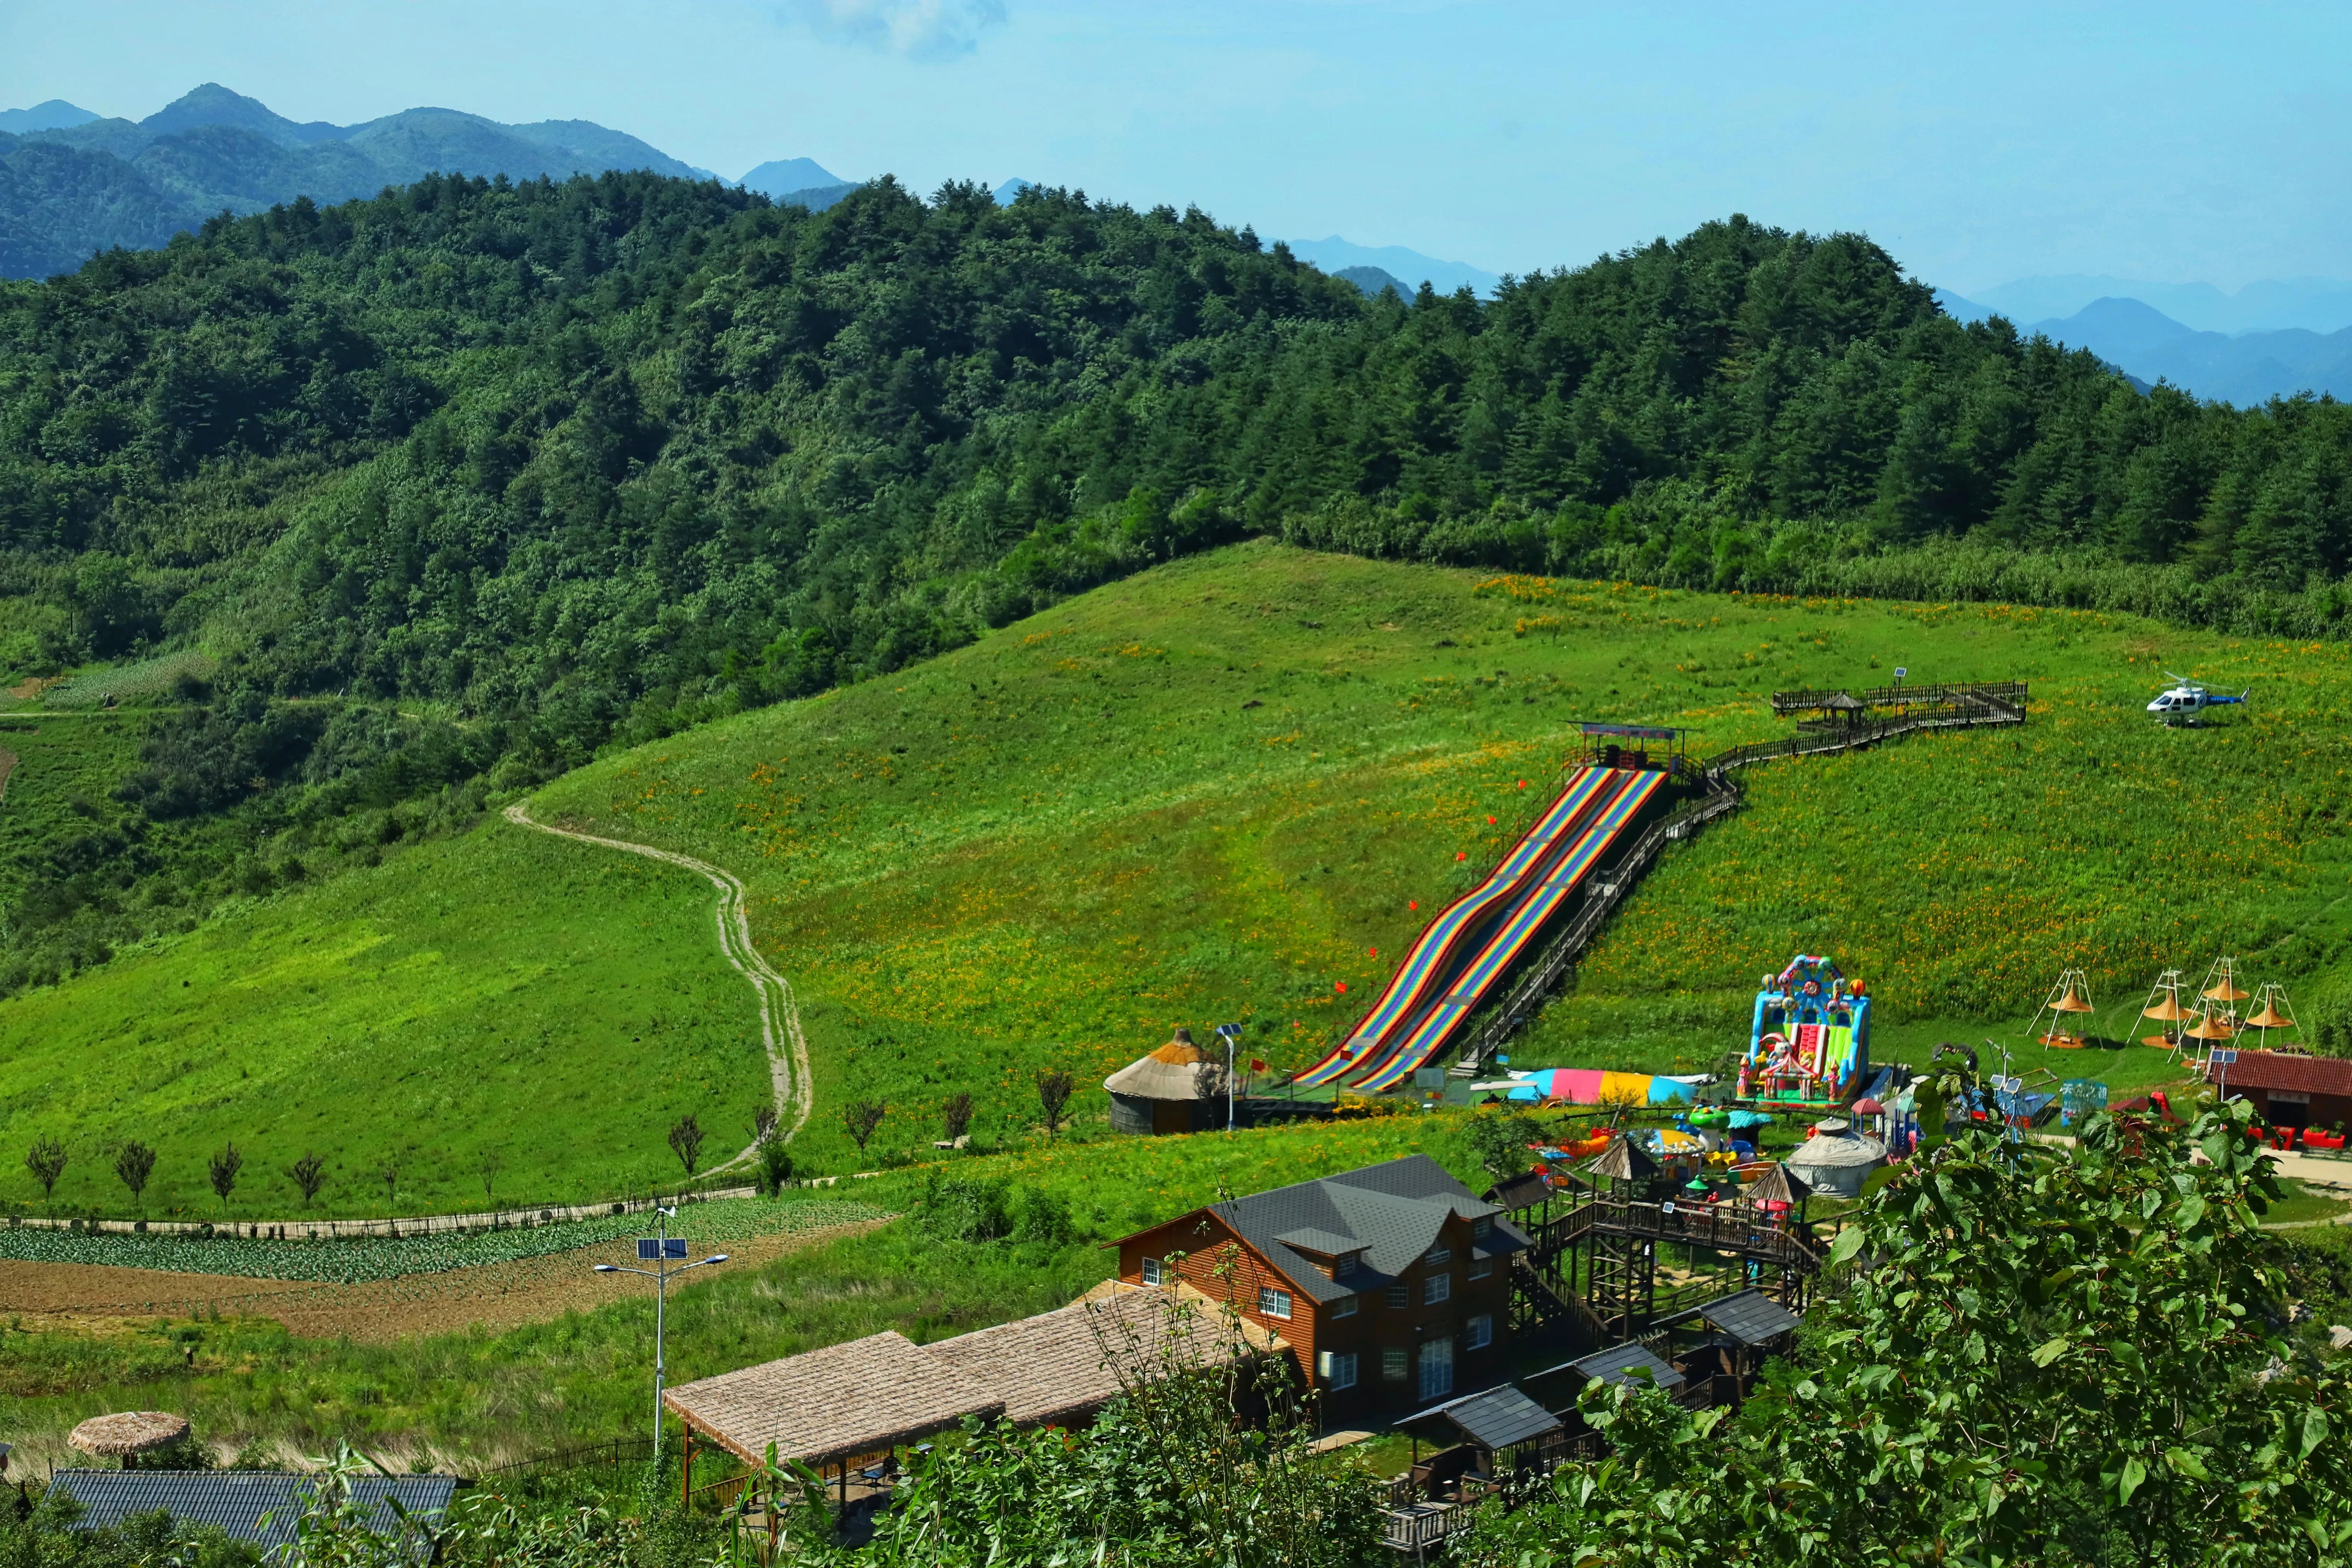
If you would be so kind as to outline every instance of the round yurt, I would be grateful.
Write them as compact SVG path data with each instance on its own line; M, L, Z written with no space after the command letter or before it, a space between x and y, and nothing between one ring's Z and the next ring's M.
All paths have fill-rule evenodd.
M1786 1167L1814 1191L1848 1198L1858 1197L1870 1173L1887 1163L1886 1145L1880 1140L1856 1133L1845 1121L1832 1120L1817 1124L1811 1135L1785 1158Z
M1115 1131L1143 1135L1192 1132L1223 1126L1223 1068L1192 1041L1190 1028L1178 1027L1170 1041L1103 1080L1111 1100L1111 1123Z

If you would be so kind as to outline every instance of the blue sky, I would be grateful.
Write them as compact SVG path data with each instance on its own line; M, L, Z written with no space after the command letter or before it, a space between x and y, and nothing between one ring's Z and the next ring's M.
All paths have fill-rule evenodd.
M432 103L509 121L591 118L731 176L765 159L805 154L847 178L893 172L926 191L944 178L1025 176L1139 204L1192 202L1269 236L1335 234L1515 272L1570 263L1735 211L1785 226L1864 229L1927 279L1964 292L2031 273L2095 272L2175 281L2351 275L2352 7L2304 5L1530 5L1420 0L1260 0L1145 5L1115 0L6 0L0 4L0 107L61 97L100 112L138 118L206 79L254 96L289 117L348 121Z

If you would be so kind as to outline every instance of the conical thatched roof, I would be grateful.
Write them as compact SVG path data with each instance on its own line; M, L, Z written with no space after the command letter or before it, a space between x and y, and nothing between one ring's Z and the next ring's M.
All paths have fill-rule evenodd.
M169 1413L148 1411L112 1414L87 1419L73 1429L68 1441L75 1448L96 1457L117 1458L143 1453L185 1439L192 1428L184 1417Z
M1776 1163L1766 1174L1746 1189L1747 1200L1753 1204L1778 1202L1796 1205L1812 1194L1811 1185L1782 1164Z
M1105 1088L1113 1093L1159 1100L1193 1100L1204 1098L1205 1080L1211 1076L1200 1070L1211 1058L1192 1040L1189 1028L1179 1028L1170 1041L1105 1079Z
M1646 1179L1656 1174L1660 1168L1658 1163L1644 1151L1635 1147L1630 1138L1622 1134L1611 1139L1608 1147L1586 1167L1588 1173L1615 1181L1633 1181Z

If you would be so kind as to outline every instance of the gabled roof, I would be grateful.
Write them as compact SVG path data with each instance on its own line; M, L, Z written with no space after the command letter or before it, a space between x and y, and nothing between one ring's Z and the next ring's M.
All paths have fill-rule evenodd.
M1645 1179L1656 1174L1661 1168L1658 1162L1644 1150L1635 1146L1631 1137L1622 1134L1612 1138L1607 1147L1585 1167L1586 1173L1619 1181Z
M1755 1289L1748 1289L1661 1320L1657 1326L1664 1329L1694 1320L1706 1322L1743 1345L1752 1348L1760 1347L1800 1328L1801 1320Z
M1489 1188L1483 1196L1500 1209L1513 1213L1539 1205L1550 1194L1551 1189L1541 1173L1528 1172L1512 1177Z
M293 1544L315 1477L281 1472L68 1468L57 1471L51 1483L83 1506L75 1529L112 1528L137 1515L163 1511L183 1523L216 1526L233 1539L257 1543L268 1552ZM446 1475L357 1478L352 1483L353 1501L372 1507L370 1530L388 1539L399 1534L398 1516L386 1499L394 1499L427 1531L436 1529L452 1499L457 1478ZM413 1554L421 1561L430 1544L422 1535L413 1542Z
M1580 1374L1584 1379L1620 1384L1637 1381L1635 1373L1645 1370L1657 1387L1669 1391L1684 1385L1685 1375L1639 1343L1628 1342L1567 1363L1566 1369Z
M1002 1395L1004 1418L1019 1426L1075 1423L1091 1416L1125 1391L1175 1370L1229 1366L1259 1352L1265 1345L1247 1332L1250 1325L1222 1321L1218 1310L1199 1295L1148 1287L1083 1299L1068 1307L930 1343L920 1348L950 1370Z
M895 1331L887 1331L671 1387L663 1394L663 1404L748 1463L760 1464L772 1443L779 1458L820 1465L873 1453L956 1427L966 1415L992 1420L1004 1413L1006 1400L997 1389L961 1373Z
M1563 1427L1561 1421L1512 1385L1507 1384L1462 1397L1405 1417L1399 1425L1410 1426L1426 1423L1449 1424L1475 1445L1495 1453Z
M1207 1212L1219 1218L1308 1297L1322 1302L1352 1295L1400 1275L1433 1247L1448 1217L1494 1218L1492 1237L1479 1250L1500 1255L1528 1246L1528 1237L1508 1223L1496 1205L1479 1199L1426 1155L1412 1156L1211 1205ZM1349 1250L1362 1249L1364 1268L1343 1282L1334 1280L1282 1238L1306 1231L1344 1240Z
M1365 1245L1352 1237L1310 1226L1286 1232L1276 1239L1305 1252L1329 1257L1336 1257L1359 1250Z
M2219 1081L2226 1072L2227 1086L2232 1089L2284 1089L2338 1097L2352 1097L2352 1059L2290 1055L2259 1050L2240 1050L2234 1062L2207 1068L2208 1080Z

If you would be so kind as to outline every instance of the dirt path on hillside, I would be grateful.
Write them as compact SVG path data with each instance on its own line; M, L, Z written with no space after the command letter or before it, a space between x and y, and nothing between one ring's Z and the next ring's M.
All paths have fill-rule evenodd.
M752 987L757 1000L780 1130L788 1140L805 1125L813 1109L813 1092L806 1045L791 984L758 952L748 926L748 897L740 880L728 871L697 858L644 845L545 825L530 817L526 802L517 801L503 815L513 824L565 838L641 856L691 870L706 878L719 892L714 918L722 954ZM753 1143L714 1170L723 1170L751 1161L757 1151Z
M0 1313L26 1330L61 1329L100 1332L121 1331L134 1320L208 1314L275 1318L298 1335L375 1342L460 1331L477 1325L495 1331L643 1295L651 1288L635 1274L595 1274L595 1263L635 1263L635 1240L621 1238L571 1251L490 1265L346 1285L142 1270L108 1266L0 1261ZM815 1231L761 1237L730 1247L729 1263L710 1266L709 1273L750 1271L790 1251L865 1231L887 1221L872 1219Z

